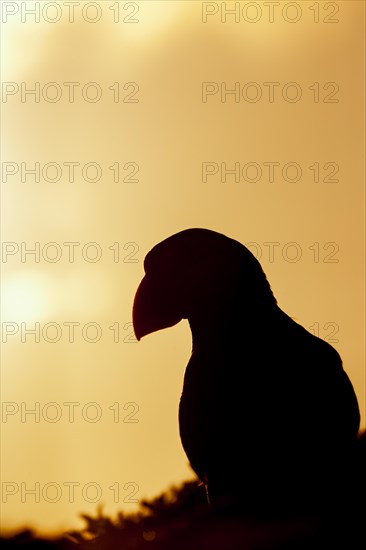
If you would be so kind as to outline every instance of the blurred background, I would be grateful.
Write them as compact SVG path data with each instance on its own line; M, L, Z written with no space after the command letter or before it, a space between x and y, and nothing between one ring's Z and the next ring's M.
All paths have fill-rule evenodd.
M281 308L309 330L332 344L338 351L357 394L362 415L365 408L364 105L364 3L356 1L322 2L217 2L156 0L132 2L2 2L2 370L2 529L7 532L28 525L45 534L80 526L79 512L91 513L102 503L107 514L137 509L139 499L152 497L172 484L194 478L178 437L178 407L185 368L191 352L191 336L187 322L135 342L131 321L132 298L143 275L143 257L157 242L187 227L205 227L225 234L247 245L260 261Z

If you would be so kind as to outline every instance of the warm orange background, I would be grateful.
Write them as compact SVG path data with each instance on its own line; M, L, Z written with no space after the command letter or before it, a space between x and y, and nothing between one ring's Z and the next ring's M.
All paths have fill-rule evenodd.
M66 7L59 1L63 17L54 24L28 16L22 24L20 11L3 24L3 81L43 86L51 80L60 84L64 95L55 103L12 95L2 105L3 161L26 164L57 162L99 163L104 173L99 182L84 181L79 167L70 183L66 167L59 182L20 180L20 171L3 183L2 240L32 246L56 241L64 252L59 262L51 263L28 255L23 263L19 252L3 262L3 322L17 323L20 331L2 345L2 400L30 408L56 401L63 413L56 424L29 414L22 423L20 412L2 421L2 481L19 484L19 492L2 504L3 529L16 529L27 523L45 532L82 526L78 512L95 512L96 504L86 502L80 489L90 482L99 483L106 512L131 511L137 506L123 501L132 492L128 482L139 485L138 498L149 497L192 476L179 440L177 413L184 371L190 355L190 331L186 322L136 343L114 342L110 326L119 322L122 340L129 334L133 296L143 273L143 257L154 244L180 230L193 226L214 229L245 243L257 242L263 251L261 262L281 307L307 328L319 323L319 336L327 339L335 326L340 327L333 344L340 354L358 396L361 412L365 409L364 236L364 1L318 2L319 22L314 22L313 2L298 2L302 12L299 21L290 24L281 14L286 2L281 2L271 24L264 2L256 2L263 14L256 23L213 15L203 24L201 1L120 2L121 20L138 6L137 23L113 22L112 2L98 2L103 16L95 24L84 21L76 7L74 23L69 23ZM257 163L263 167L263 178L257 182L235 181L232 175L222 184L219 174L201 182L202 162ZM201 102L201 86L204 81L228 84L258 82L264 97L256 103L234 101L232 94L222 103L218 94ZM21 321L30 328L36 323L58 323L63 329L59 342L34 341L34 335L21 342ZM298 162L304 174L298 183L285 182L280 173L270 183L263 162ZM28 488L53 482L64 488L59 502L51 503L41 495L39 504L30 494L21 502L20 483ZM115 83L138 82L138 103L114 103L108 87ZM138 163L138 182L113 182L111 164ZM315 182L310 164L338 163L338 182ZM110 246L119 241L122 260L135 248L122 249L126 243L136 243L138 263L114 262ZM79 90L88 82L98 82L104 94L98 103L84 101ZM99 343L84 342L79 328L92 321L99 324L103 332ZM80 253L82 245L97 241L104 254L98 263L88 263ZM304 95L296 104L282 100L281 89L288 82L298 82ZM99 422L91 423L82 418L81 407L95 401L103 412ZM288 242L297 242L303 254L298 262L285 261L281 253ZM337 103L324 103L326 82L338 83ZM120 421L135 409L122 409L129 401L138 404L137 424ZM63 82L81 82L75 90L75 102L69 104ZM268 91L263 82L280 81L273 104L268 101ZM74 263L68 262L65 242L79 242ZM70 423L64 402L79 402L74 423ZM73 343L69 343L66 322L79 322ZM79 482L72 504L63 482ZM121 420L115 424L110 406L120 402ZM316 103L309 85L320 82L320 101ZM278 242L272 263L265 242ZM119 483L119 502L115 504L110 486ZM336 264L325 261L337 244ZM319 243L320 261L314 262L314 243ZM287 18L295 18L295 8L288 8ZM247 18L255 18L254 8L249 9ZM331 171L321 169L321 180ZM56 13L49 8L48 19Z

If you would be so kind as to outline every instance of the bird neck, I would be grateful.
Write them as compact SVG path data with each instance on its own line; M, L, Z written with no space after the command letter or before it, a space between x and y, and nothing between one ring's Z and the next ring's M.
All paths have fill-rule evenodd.
M193 350L197 350L209 347L214 348L216 344L221 347L224 341L228 342L233 341L239 337L241 342L244 336L248 341L262 337L268 331L273 331L274 323L285 322L290 319L277 305L273 304L274 305L244 309L241 307L228 307L219 309L215 311L207 309L192 313L188 318L192 334L192 342Z

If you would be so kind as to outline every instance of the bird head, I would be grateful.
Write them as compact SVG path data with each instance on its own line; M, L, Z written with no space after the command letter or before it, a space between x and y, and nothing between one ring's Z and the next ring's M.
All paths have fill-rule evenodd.
M229 302L246 301L248 306L253 302L265 302L277 304L267 280L258 261L248 249L239 242L219 233L206 229L195 228L182 231L171 236L156 245L146 256L144 262L145 275L136 292L133 307L133 325L137 339L156 331L170 327L202 310L213 314L220 311Z

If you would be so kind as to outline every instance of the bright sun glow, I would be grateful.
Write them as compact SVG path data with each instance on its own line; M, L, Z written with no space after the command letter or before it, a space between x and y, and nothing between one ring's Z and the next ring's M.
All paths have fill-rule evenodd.
M150 4L146 2L140 5L138 10L131 5L129 7L129 13L124 13L123 16L125 23L136 23L131 25L125 24L123 30L123 36L132 40L140 41L142 39L146 40L153 37L162 30L175 22L185 3L177 2L168 2L162 1L160 2L154 2Z
M48 285L45 278L36 273L28 270L27 272L17 273L3 279L1 295L1 316L4 321L25 321L38 320L47 314L47 305Z

